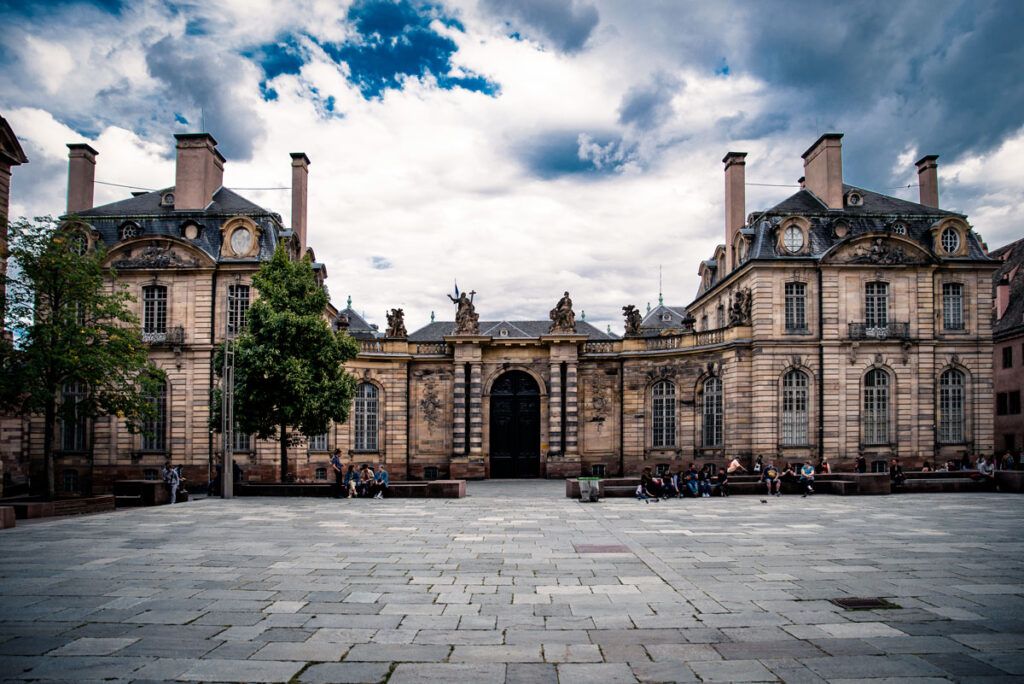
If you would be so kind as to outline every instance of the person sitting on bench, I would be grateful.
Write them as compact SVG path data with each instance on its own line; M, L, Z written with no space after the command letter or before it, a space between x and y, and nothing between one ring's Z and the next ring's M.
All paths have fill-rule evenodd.
M762 474L761 481L765 483L768 495L781 496L781 480L779 471L773 462L769 462L768 466L763 470Z
M685 472L682 477L685 488L681 486L680 491L686 496L699 497L698 478L698 473L694 463L691 463L689 467Z
M814 482L815 469L809 462L805 462L800 469L800 483L806 487L803 496L812 495L814 494L813 484Z
M709 464L704 464L701 469L698 475L698 487L702 497L706 498L711 496L711 480L712 476L711 474Z
M902 489L906 477L898 459L892 458L890 462L889 472L892 489Z
M729 496L728 480L729 472L728 468L723 468L718 470L717 475L717 481L715 487L719 496L725 497Z

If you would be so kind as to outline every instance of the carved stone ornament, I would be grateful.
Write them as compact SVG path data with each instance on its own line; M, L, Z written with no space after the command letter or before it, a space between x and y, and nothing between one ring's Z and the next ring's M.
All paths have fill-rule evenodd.
M622 307L623 314L625 318L625 337L636 337L640 336L641 332L642 317L640 313L634 305L631 304L626 306Z
M576 333L576 326L575 315L573 309L573 304L568 291L565 291L563 296L549 314L552 323L549 329L549 333L556 334L572 334Z
M850 344L848 348L848 361L851 366L856 364L859 343L855 341Z
M475 310L473 302L473 298L476 293L474 290L468 293L462 292L458 298L447 295L451 301L457 305L455 335L479 335L479 317Z
M845 259L846 263L861 264L892 265L921 263L921 260L907 254L903 248L889 244L883 237L875 237L869 246L862 245L850 253Z
M199 266L198 261L190 257L184 257L176 251L168 247L156 245L150 245L136 252L127 249L121 258L112 264L116 268L122 269L145 268L194 268Z
M387 314L388 327L386 335L387 338L407 338L407 333L404 323L404 310L400 308L390 310Z
M335 326L337 330L343 331L347 331L351 324L350 319L348 315L344 313L340 313L335 320Z
M696 322L696 318L688 311L683 318L681 322L683 332L693 332L695 327Z
M671 378L675 378L678 374L678 369L672 366L659 366L647 372L647 380L649 381L661 380Z
M425 387L423 399L419 403L419 407L423 414L425 421L431 429L437 429L440 424L443 404L437 393L436 384L432 382L427 382Z
M744 288L737 291L733 298L729 311L729 326L743 326L751 324L752 295L749 288Z

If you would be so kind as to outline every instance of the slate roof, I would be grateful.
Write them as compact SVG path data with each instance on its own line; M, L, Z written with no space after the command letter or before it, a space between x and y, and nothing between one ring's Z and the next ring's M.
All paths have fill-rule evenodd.
M535 321L480 321L480 334L491 336L495 338L502 338L501 332L502 328L509 330L506 339L538 339L542 336L548 336L551 324L551 320ZM409 334L409 340L413 342L441 342L445 336L449 336L454 333L455 321L435 321ZM609 334L584 321L576 320L577 334L587 335L589 340L613 340L618 339L615 335Z
M226 221L235 216L246 216L263 228L258 255L250 259L230 259L234 263L257 262L269 259L284 231L280 216L261 207L229 189L222 187L214 193L211 203L204 210L184 211L161 205L163 194L174 191L173 187L142 193L126 199L78 212L99 234L103 242L109 247L120 241L120 228L128 221L136 223L142 230L142 235L164 235L186 240L205 252L215 260L219 260L222 240L220 228ZM202 229L197 240L187 240L183 234L184 224L189 221L197 223Z
M659 304L645 315L640 326L642 330L652 330L659 331L667 329L678 329L683 326L682 321L686 314L686 306L668 306ZM663 314L667 314L670 319L666 321L662 320Z
M339 313L335 320L335 328L337 328L338 319L343 315L347 315L349 319L348 333L351 337L367 339L381 336L377 325L368 323L359 313L352 309L349 301L349 306L341 311Z
M993 275L993 298L995 298L997 285L1005 277L1010 279L1010 299L1008 307L1002 318L995 322L993 329L994 337L999 338L1024 333L1024 238L989 252L991 257L1003 262L999 268Z

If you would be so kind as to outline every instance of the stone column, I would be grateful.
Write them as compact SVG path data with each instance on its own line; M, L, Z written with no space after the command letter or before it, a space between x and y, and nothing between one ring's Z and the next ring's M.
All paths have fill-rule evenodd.
M565 454L578 454L578 414L577 391L577 363L574 361L567 363L566 382L565 392L566 396L566 419Z
M561 434L562 408L561 399L562 395L561 380L561 368L559 362L551 362L550 367L549 394L549 419L548 454L561 454Z
M465 455L465 439L467 418L465 408L465 401L467 389L465 381L465 362L456 361L454 371L453 406L454 410L453 423L453 454L458 455Z
M482 439L483 435L482 422L482 384L481 361L472 361L470 365L469 410L469 453L477 455L482 454Z

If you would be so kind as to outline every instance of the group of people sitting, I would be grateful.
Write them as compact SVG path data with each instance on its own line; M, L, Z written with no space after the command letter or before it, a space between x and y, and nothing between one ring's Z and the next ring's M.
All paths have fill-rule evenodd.
M347 471L341 460L341 450L336 448L331 459L331 466L334 472L335 477L334 498L342 498L342 491L347 491L347 498L363 497L382 499L389 486L389 480L388 473L384 464L380 464L375 471L371 465L365 463L357 470L354 464L348 464Z
M713 475L710 464L705 464L699 470L693 462L687 468L674 473L668 471L660 475L653 474L651 468L645 468L636 490L636 499L648 502L668 498L686 497L705 498L715 495L729 497L729 476L734 473L748 471L736 457L724 467L718 468ZM784 480L798 481L803 488L803 497L814 493L813 485L816 468L811 463L789 464L782 471L771 461L766 466L759 455L754 465L754 474L759 474L769 496L781 496L781 485ZM824 472L830 472L826 459L823 464Z

